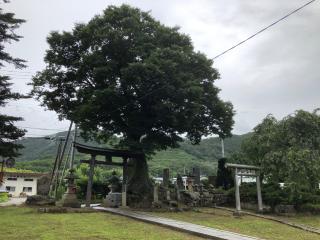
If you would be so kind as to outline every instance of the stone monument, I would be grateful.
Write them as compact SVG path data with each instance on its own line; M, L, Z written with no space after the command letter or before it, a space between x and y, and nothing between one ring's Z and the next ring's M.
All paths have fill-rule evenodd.
M198 167L194 167L192 170L192 174L194 177L194 184L195 184L199 185L200 183L200 168Z
M166 189L167 188L169 187L170 179L170 175L169 168L165 168L164 170L163 168L163 185Z
M183 180L180 174L178 174L177 177L177 184L178 190L185 190L185 189L184 185Z

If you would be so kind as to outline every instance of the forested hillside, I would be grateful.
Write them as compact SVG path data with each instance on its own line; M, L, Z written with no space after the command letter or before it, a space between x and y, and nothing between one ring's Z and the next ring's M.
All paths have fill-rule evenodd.
M155 176L161 175L162 169L167 167L170 168L173 174L187 172L194 166L199 166L203 174L215 174L217 164L217 160L221 157L221 141L217 138L204 139L199 145L193 145L188 141L181 143L180 148L174 149L169 149L165 151L157 152L149 161L150 173ZM49 139L39 138L25 138L19 142L25 146L25 148L21 150L21 156L17 158L16 167L42 172L50 171L56 154L58 144L56 139L66 135L66 132L62 132L51 136ZM239 150L241 143L249 134L243 135L235 135L232 137L225 140L225 153L226 157ZM79 162L80 158L85 159L89 157L78 154L76 156L76 162ZM90 145L103 146L93 142L89 142ZM84 140L80 138L77 141L84 143ZM110 147L109 143L104 145Z

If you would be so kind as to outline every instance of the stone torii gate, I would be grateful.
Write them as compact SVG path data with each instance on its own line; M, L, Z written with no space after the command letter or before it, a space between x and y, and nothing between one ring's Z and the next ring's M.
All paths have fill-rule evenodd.
M236 214L240 216L241 210L240 195L239 186L240 184L238 180L238 176L245 176L256 177L257 194L258 202L258 211L261 212L263 211L263 207L261 191L260 174L260 172L261 168L256 166L249 165L235 164L230 164L226 163L225 166L226 168L230 168L235 170L234 180L235 184L235 190L236 210Z
M80 163L85 163L89 164L89 172L87 188L86 197L86 207L90 207L91 200L92 194L92 189L94 170L95 165L104 165L123 166L123 174L122 195L122 206L125 207L127 206L126 194L127 188L127 169L130 164L128 164L128 158L138 158L143 157L143 152L135 152L127 150L122 150L112 149L93 147L74 142L74 146L78 152L91 155L90 160L80 160ZM123 159L122 163L120 162L113 162L111 157L119 157ZM106 160L102 161L96 160L96 156L104 156Z

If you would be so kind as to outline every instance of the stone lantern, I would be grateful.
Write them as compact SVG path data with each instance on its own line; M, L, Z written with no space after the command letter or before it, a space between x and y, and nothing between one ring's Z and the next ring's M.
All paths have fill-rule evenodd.
M75 170L70 168L69 173L65 178L67 181L67 190L63 196L62 199L59 204L60 205L64 207L80 208L81 206L81 205L78 200L76 194L76 190L75 179L77 179L76 175L74 174Z

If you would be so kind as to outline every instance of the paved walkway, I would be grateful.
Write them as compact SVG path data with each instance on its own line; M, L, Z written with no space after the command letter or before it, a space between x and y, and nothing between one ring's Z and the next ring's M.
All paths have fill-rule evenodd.
M93 206L94 209L107 212L116 214L128 217L138 220L154 224L159 225L183 232L185 232L209 239L224 240L257 240L258 238L251 237L230 232L216 229L199 225L181 221L165 218L154 216L150 214L143 212L139 212L118 208L106 208L97 206Z

